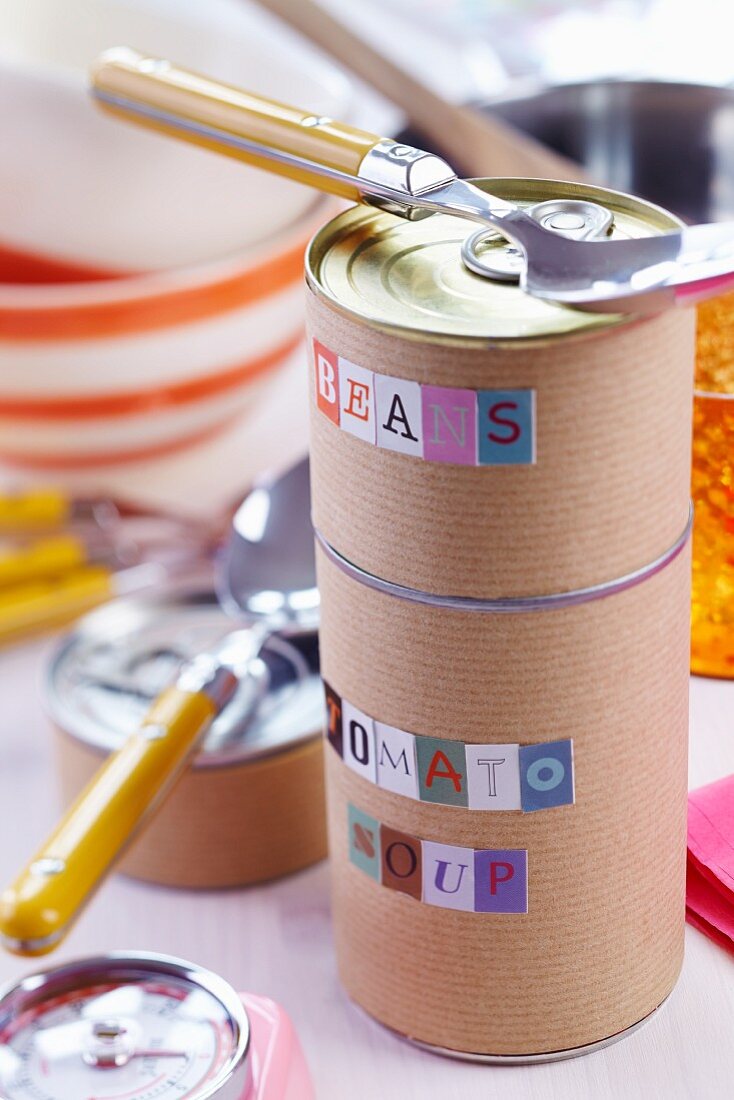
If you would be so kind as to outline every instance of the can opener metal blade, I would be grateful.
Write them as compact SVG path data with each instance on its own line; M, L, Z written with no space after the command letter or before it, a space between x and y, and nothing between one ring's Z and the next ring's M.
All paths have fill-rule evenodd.
M734 287L734 223L706 224L636 239L578 239L543 227L526 211L456 176L450 166L437 155L260 97L124 47L116 47L101 56L92 71L92 93L103 108L136 122L346 198L378 206L398 215L412 219L442 212L496 229L520 251L525 261L519 277L522 288L531 296L592 312L641 313L657 312L675 305L690 305Z

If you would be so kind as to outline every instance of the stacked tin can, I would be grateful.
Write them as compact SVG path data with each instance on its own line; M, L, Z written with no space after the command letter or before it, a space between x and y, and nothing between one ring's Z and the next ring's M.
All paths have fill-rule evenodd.
M272 635L224 711L215 719L191 765L126 852L119 869L133 877L167 886L208 889L249 885L298 871L326 857L326 838L321 727L323 712L316 633L305 633L294 638ZM153 700L169 685L181 667L221 639L232 626L207 578L171 586L155 596L126 597L90 612L61 641L49 665L46 681L46 706L57 732L56 753L64 805L70 805L96 774L109 754L119 749L144 720Z
M308 309L312 347L312 487L322 608L321 657L329 715L327 777L336 941L341 978L351 998L384 1024L414 1041L460 1055L503 1060L570 1054L624 1033L654 1012L677 981L683 950L689 594L689 470L694 318L683 311L642 320L586 314L531 300L506 278L516 261L499 238L482 245L497 281L469 272L460 257L467 224L444 215L410 223L362 206L342 214L318 235L309 250ZM541 181L491 180L491 191L527 207L555 210L557 226L573 231L585 202L611 213L613 237L661 233L678 223L660 209L616 193Z

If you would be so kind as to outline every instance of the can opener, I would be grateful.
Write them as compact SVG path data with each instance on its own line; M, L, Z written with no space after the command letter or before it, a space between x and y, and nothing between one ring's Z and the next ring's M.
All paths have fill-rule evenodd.
M374 205L410 220L438 213L461 217L496 230L523 254L520 286L531 296L592 312L651 313L713 297L734 286L734 223L716 223L683 228L658 236L614 240L566 235L545 227L524 210L457 177L449 165L438 156L223 84L125 47L116 47L102 54L92 72L92 93L103 108L136 122L349 199ZM478 264L469 265L475 273L491 275Z

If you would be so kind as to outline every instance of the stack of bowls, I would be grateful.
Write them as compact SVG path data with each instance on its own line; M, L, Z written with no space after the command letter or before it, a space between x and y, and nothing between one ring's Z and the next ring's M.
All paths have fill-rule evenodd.
M19 5L1 2L0 93L3 104L3 147L9 151L0 178L0 461L45 468L88 468L160 454L211 435L249 408L300 341L302 328L302 257L308 239L332 212L331 202L296 184L128 126L99 112L87 93L86 66L104 47L128 43L270 96L300 102L321 115L349 116L349 86L335 71L278 42L257 21L226 32L217 19L217 3L197 13L188 5L79 0L60 6L52 0L31 0Z

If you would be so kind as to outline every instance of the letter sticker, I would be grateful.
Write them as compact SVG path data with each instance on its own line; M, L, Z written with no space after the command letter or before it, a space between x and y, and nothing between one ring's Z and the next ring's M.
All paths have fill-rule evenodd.
M349 856L350 862L362 870L376 881L380 882L381 853L380 836L380 825L374 818L349 804L348 809L349 849Z
M427 904L470 912L474 910L474 851L466 848L441 844L423 840L422 844L423 866L423 899Z
M375 379L377 410L377 443L379 447L418 457L423 457L423 434L421 392L421 386L417 382L395 379L379 374L375 374Z
M570 740L557 741L521 747L519 752L522 801L523 812L528 812L572 804L574 800L574 790L572 744Z
M475 901L474 908L476 912L493 913L528 913L527 850L485 850L475 852Z
M373 720L352 704L342 699L342 733L344 762L355 772L371 782L376 784L376 768Z
M324 679L323 682L326 706L326 732L327 738L340 756L343 757L342 714L342 699Z
M468 785L468 805L470 809L501 810L521 810L521 804L519 770L519 746L515 744L500 745L494 744L481 745L467 744L465 748Z
M424 456L427 460L466 465L477 465L477 395L475 391L423 385L422 390Z
M383 825L381 827L381 850L382 862L381 866L382 884L387 887L407 894L420 901L422 894L422 863L421 842L415 838Z
M383 824L350 804L348 808L349 861L384 886L436 907L476 913L523 914L528 912L528 852L522 849L473 849L423 840Z
M317 407L338 426L350 433L381 448L432 461L454 464L487 466L533 464L536 460L536 394L534 389L498 390L473 390L427 385L374 372L332 352L318 341L313 340Z
M377 783L380 787L416 800L419 796L415 743L416 739L414 735L378 721L374 722L376 754Z
M535 463L535 391L530 389L501 391L479 391L477 395L478 403L478 445L480 465L500 465L531 464Z
M339 376L337 356L318 341L314 339L313 344L314 355L316 396L318 408L334 423L338 426L340 422L339 407Z
M341 427L351 434L370 443L375 444L375 420L374 373L339 356L339 402Z
M465 745L461 742L429 737L421 737L416 739L420 797L421 801L466 807L468 803L466 777Z

